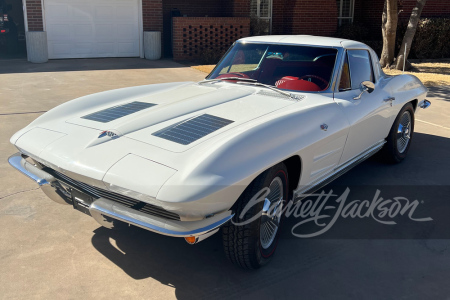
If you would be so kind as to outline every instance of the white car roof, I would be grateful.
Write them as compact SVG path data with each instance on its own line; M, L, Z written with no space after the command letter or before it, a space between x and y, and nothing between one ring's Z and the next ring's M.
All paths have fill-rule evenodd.
M247 42L258 43L256 42L265 43L279 43L303 45L321 46L332 47L339 47L355 49L368 49L368 46L360 42L339 38L305 35L269 35L267 36L255 36L243 38L238 40L238 41L243 43Z

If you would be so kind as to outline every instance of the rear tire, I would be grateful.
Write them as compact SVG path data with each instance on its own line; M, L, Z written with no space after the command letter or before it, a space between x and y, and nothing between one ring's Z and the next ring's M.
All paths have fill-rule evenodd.
M276 214L270 215L271 211L276 211L280 212L284 203L288 197L288 175L286 166L282 163L280 163L261 174L249 185L233 207L234 216L232 220L222 227L222 233L224 250L227 257L231 262L244 269L256 269L268 263L272 258L275 252L278 242L280 231L281 214ZM270 187L270 191L263 200L253 205L245 212L246 206L253 197L257 195L261 197L260 190ZM255 220L248 224L238 225L254 218L259 215ZM272 206L272 210L267 209Z
M413 107L411 103L407 103L400 111L394 122L388 137L386 139L386 143L383 148L381 153L383 158L386 162L394 164L399 163L405 159L409 150L413 136L414 130L414 111Z

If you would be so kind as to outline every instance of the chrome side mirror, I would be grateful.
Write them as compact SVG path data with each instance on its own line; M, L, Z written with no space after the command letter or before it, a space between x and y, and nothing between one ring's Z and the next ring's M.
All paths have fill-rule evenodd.
M357 96L352 99L357 100L359 100L363 94L363 93L368 92L366 93L371 93L374 91L375 87L374 83L370 81L363 81L362 83L361 81L360 87L361 93Z

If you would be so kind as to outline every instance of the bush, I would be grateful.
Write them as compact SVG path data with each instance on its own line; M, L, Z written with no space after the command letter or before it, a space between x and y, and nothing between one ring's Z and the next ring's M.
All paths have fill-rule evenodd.
M446 58L450 57L450 18L444 18L426 19L420 19L413 41L409 58L429 59L432 58ZM401 45L401 41L403 37L403 34L399 37L398 50ZM402 25L402 32L406 31L407 24Z
M214 49L210 48L205 48L202 52L200 58L199 57L199 62L204 65L213 65L217 64L225 52L227 50L223 51L218 51Z
M336 31L336 36L340 38L348 39L358 41L368 40L369 38L369 30L366 26L359 24L350 24L346 25L343 25L339 27L337 33Z

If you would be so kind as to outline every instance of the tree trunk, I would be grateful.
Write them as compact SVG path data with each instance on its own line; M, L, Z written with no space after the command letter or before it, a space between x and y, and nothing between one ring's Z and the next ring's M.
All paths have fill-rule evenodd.
M396 70L402 70L403 68L405 58L404 56L406 47L406 60L410 52L412 42L415 34L422 10L427 0L417 0L416 6L412 11L411 16L408 23L407 29L403 38L401 47L396 60Z
M394 58L395 52L394 54L395 49L396 33L398 20L397 5L397 0L385 0L383 13L382 18L382 26L383 44L383 48L380 60L381 67L385 67L390 65Z

